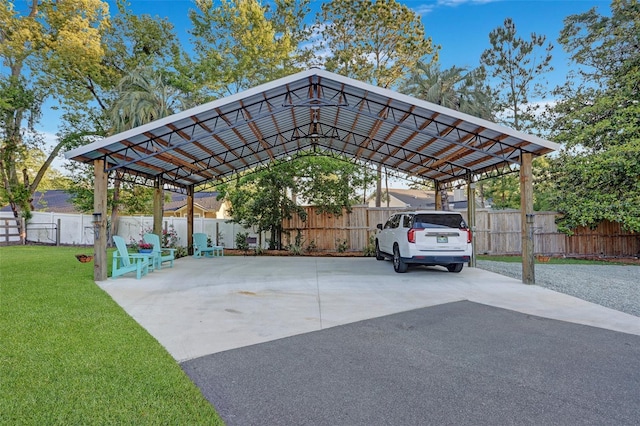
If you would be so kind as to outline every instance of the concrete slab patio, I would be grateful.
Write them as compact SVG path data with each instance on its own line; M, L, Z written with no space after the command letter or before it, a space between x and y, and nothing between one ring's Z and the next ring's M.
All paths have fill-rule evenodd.
M153 272L140 280L125 277L101 282L100 286L136 320L158 340L178 362L202 356L359 321L446 303L466 300L531 315L640 335L640 318L536 286L527 286L517 280L475 268L465 268L459 275L437 268L415 268L404 274L395 274L389 261L378 262L370 258L291 257L230 257L197 259L189 257L176 260L174 268Z

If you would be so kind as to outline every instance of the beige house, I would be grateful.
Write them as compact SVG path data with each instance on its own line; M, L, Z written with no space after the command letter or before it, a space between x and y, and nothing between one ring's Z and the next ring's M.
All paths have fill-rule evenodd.
M394 208L407 208L425 210L435 210L435 194L433 190L428 191L415 189L397 189L389 188L388 193L389 202L388 206ZM448 193L449 205L450 209L467 209L467 199L464 189L456 189ZM369 207L375 207L375 193L368 201ZM384 191L380 207L387 207L387 202Z
M194 195L194 218L230 219L228 212L230 207L228 203L217 199L218 192L199 192ZM172 201L164 203L164 217L187 217L186 195L180 194L172 194Z

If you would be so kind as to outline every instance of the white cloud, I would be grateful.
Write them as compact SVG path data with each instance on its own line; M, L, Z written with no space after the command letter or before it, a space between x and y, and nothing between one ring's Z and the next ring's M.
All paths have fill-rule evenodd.
M485 4L499 1L503 0L438 0L434 3L426 4L422 4L412 8L416 14L422 16L428 14L434 10L439 7L456 7L468 4Z
M439 6L443 6L456 7L460 5L469 4L484 4L499 1L501 0L438 0L437 5Z
M414 12L420 16L426 15L435 9L436 5L432 4L425 4L412 8Z

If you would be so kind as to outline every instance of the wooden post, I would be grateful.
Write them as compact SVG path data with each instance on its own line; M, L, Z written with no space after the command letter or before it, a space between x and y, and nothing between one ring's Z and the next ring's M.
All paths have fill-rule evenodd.
M523 153L521 157L520 178L521 206L521 227L522 249L522 282L526 284L535 284L535 271L533 233L534 216L533 209L533 190L532 167L532 153Z
M190 185L187 189L187 198L186 202L187 210L187 248L189 254L193 254L193 241L194 219L194 187Z
M93 224L95 233L94 238L94 281L103 281L107 279L107 216L107 174L105 171L105 164L104 160L94 160L94 213L101 213L101 220Z
M470 267L476 267L476 246L475 242L476 218L475 185L473 181L471 176L468 176L467 181L467 207L468 225L471 231L472 235L472 255L468 265Z
M154 187L153 210L153 233L160 236L162 242L162 230L163 208L164 201L163 184L163 179L159 176L155 179Z

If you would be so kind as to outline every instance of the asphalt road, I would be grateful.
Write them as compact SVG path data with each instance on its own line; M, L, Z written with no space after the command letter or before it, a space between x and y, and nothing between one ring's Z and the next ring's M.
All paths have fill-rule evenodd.
M423 425L427 424L520 425L596 424L637 425L640 418L640 336L538 317L467 301L461 301L408 311L213 354L183 362L182 367L229 425Z

